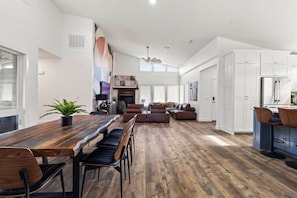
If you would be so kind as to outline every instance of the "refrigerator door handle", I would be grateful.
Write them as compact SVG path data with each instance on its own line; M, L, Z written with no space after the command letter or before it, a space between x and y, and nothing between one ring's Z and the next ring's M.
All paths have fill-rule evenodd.
M281 87L280 84L280 79L278 82L278 96L277 100L278 98L277 102L280 102L280 96L281 98L280 94L280 90L281 92L280 87Z
M274 86L273 95L274 99L273 97L275 103L276 102L277 102L276 94L277 90L277 81L274 81Z

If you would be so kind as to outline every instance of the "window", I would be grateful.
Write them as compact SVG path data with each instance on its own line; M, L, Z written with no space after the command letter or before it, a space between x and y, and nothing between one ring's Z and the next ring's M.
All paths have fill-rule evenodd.
M140 99L139 103L144 103L144 106L148 106L151 101L151 86L139 86L139 101Z
M165 86L153 86L153 101L156 102L163 102L167 101L165 99Z
M167 89L167 102L178 102L179 100L179 86L175 85L177 86L168 86Z
M152 67L151 63L147 62L143 60L141 60L140 63L140 71L152 71Z
M15 109L16 107L17 93L17 55L4 50L0 48L0 110L3 109Z
M174 66L168 66L158 63L160 64L153 64L144 60L140 60L140 71L149 72L153 71L154 72L177 72L175 73L179 72L179 68Z
M180 70L176 67L167 66L167 72L177 72Z
M154 64L154 71L157 72L165 72L166 71L166 67L164 65L160 64Z

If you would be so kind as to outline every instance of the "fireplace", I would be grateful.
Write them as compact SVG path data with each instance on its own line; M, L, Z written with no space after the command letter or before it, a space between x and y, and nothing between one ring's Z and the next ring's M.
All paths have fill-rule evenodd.
M121 89L118 89L118 100L122 100L125 101L126 105L129 104L135 104L135 89L125 88Z
M118 89L118 113L120 113L120 114L126 111L126 108L128 104L135 104L135 88L120 88L122 89Z

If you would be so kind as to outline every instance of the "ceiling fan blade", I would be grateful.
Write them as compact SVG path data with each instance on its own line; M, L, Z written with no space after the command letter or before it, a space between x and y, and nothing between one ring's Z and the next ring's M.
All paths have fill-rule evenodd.
M157 58L152 58L151 61L155 63L161 63L161 60Z

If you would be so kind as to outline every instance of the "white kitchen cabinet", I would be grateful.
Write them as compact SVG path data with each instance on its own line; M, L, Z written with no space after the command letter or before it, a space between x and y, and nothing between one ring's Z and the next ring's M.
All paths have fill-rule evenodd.
M262 53L261 54L261 76L288 76L289 54L287 53L273 52L275 53L269 52L264 52Z
M251 132L253 128L253 115L252 111L253 107L257 105L257 99L259 95L258 93L259 81L259 74L260 64L258 63L253 64L246 63L242 64L235 64L235 69L234 92L234 132Z
M260 55L259 53L251 52L236 52L235 59L235 63L260 63Z
M289 58L288 54L281 54L277 52L273 53L267 53L263 52L265 53L261 53L261 64L278 64L287 65L288 63L288 58Z
M292 91L296 92L297 90L297 55L290 55L289 60L289 76L291 80Z
M235 64L235 81L234 85L235 89L235 97L249 97L256 98L258 94L257 92L257 88L259 79L259 71L260 65L258 64Z
M233 61L228 61L228 64L224 65L225 73L224 77L225 97L224 106L225 122L229 124L226 128L227 128L229 133L253 132L253 107L258 105L259 101L259 90L260 56L260 52L256 51L251 51L247 50L239 51L235 51L231 54L227 55L227 59L233 58ZM225 72L231 70L232 68L233 72ZM232 78L229 74L233 74Z
M288 65L271 64L261 64L261 76L282 76L280 77L288 76Z
M256 105L257 107L257 99L255 98L249 98L245 97L247 98L236 98L234 102L234 132L238 133L243 132L252 132L253 130L253 109Z

